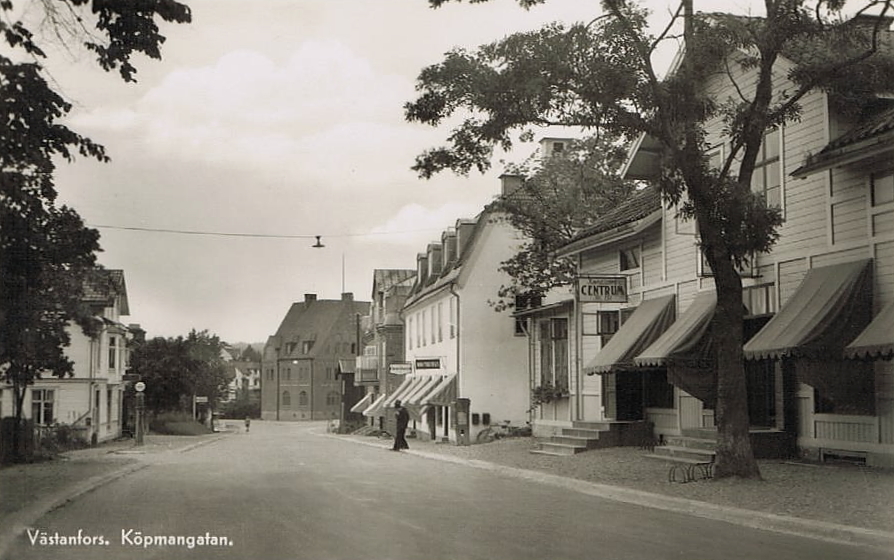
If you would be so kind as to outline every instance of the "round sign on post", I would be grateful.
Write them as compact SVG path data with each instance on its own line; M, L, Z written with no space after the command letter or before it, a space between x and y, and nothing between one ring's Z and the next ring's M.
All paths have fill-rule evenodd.
M137 382L134 387L137 392L142 392L144 391L146 386L144 382Z

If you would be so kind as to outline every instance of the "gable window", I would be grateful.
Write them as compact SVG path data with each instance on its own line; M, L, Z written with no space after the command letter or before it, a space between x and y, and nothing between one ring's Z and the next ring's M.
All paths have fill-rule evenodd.
M751 184L752 191L763 196L768 207L782 208L782 186L780 129L775 128L765 134L755 166Z
M641 250L639 246L634 246L619 251L619 267L621 271L626 271L640 268L641 254Z
M35 424L47 425L54 423L54 390L50 389L32 389L32 419Z

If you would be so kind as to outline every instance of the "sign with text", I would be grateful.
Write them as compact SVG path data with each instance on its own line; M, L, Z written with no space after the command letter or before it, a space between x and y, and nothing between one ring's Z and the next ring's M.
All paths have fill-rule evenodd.
M389 367L389 373L397 375L404 375L412 373L412 364L405 362L391 363Z
M208 403L208 396L196 396L195 398L195 402L198 403Z
M622 276L606 276L589 275L578 277L576 282L578 302L587 303L626 303L628 300L627 289L627 278Z
M415 359L415 370L426 369L441 369L441 362L440 358L427 358L423 359Z

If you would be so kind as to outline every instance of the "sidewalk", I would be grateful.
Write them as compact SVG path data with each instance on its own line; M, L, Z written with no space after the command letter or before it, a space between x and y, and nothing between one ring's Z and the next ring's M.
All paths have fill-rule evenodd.
M128 439L102 444L96 447L66 452L57 459L40 463L7 466L0 469L0 558L4 557L5 549L15 536L48 512L104 484L148 466L147 459L165 452L183 452L219 439L223 434L216 433L200 436L180 436L152 435L146 436L143 447L135 447L133 440Z
M646 451L631 447L594 450L568 457L556 457L529 453L533 445L531 438L510 438L466 447L410 439L410 453L435 459L456 462L521 478L534 480L616 500L773 530L832 540L859 543L894 551L894 471L848 465L819 465L793 461L759 460L763 481L707 480L686 483L668 482L668 463L645 457ZM391 442L374 437L333 435L337 437L379 447L390 447Z

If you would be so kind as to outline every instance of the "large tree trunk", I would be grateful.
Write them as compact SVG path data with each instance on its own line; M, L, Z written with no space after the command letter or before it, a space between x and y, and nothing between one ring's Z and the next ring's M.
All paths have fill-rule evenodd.
M747 405L747 387L743 355L743 324L744 316L741 279L729 259L714 259L720 261L712 265L717 293L717 303L713 333L717 358L717 398L715 416L718 433L715 463L715 477L721 478L734 476L744 478L761 478L760 472L752 450L749 433L750 424Z

